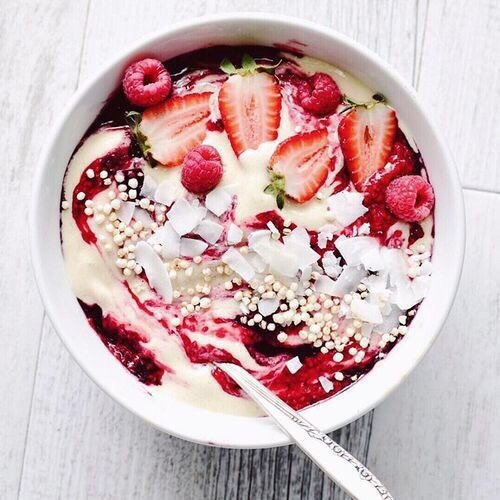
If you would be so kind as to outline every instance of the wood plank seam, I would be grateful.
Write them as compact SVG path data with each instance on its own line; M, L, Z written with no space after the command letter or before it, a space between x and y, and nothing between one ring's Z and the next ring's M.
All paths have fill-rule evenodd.
M44 310L40 324L39 341L37 347L37 351L35 361L35 369L33 373L33 377L31 385L32 388L31 391L30 401L28 409L28 418L23 445L23 452L21 465L21 469L19 474L19 478L17 490L17 497L19 498L20 494L22 481L25 465L26 457L27 445L31 423L32 412L35 394L35 389L37 377L37 369L39 361L41 349L41 343L44 331L44 324L46 315Z
M28 414L28 418L24 440L22 455L22 459L17 490L17 498L20 498L22 488L25 469L27 447L33 415L33 406L39 366L42 343L46 334L45 323L48 319L44 309L40 324L40 333L37 347L37 351L35 361L35 369L33 375L32 385ZM84 23L84 26L79 57L79 63L77 75L74 88L74 92L78 88L80 77L82 56L86 38L90 4L91 0L87 0L87 5Z

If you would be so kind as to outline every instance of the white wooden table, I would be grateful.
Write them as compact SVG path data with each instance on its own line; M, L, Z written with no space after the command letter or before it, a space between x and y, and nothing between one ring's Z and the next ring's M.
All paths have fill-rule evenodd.
M227 451L195 445L159 433L118 406L87 379L62 346L44 314L30 269L26 224L32 172L48 129L75 88L121 48L148 32L180 20L209 13L251 9L297 15L340 30L376 51L402 73L418 90L423 101L430 107L453 151L464 187L468 232L465 268L457 300L441 337L420 366L398 390L376 410L333 436L376 471L399 499L500 499L500 328L500 268L498 236L500 229L499 109L500 2L496 0L338 0L155 0L45 0L4 0L0 2L0 115L1 133L0 232L2 236L0 270L0 499L51 499L311 499L344 498L295 447L261 451Z

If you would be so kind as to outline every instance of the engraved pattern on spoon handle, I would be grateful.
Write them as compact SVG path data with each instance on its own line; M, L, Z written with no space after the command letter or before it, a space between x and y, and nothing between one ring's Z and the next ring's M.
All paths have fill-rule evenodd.
M354 498L361 500L393 500L392 496L378 478L342 447L314 426L260 383L242 367L229 363L217 363L216 365L230 376L259 404L316 464L335 482Z

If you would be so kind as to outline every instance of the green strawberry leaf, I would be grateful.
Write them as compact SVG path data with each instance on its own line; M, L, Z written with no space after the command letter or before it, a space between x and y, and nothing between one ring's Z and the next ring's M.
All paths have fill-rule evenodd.
M385 96L378 92L372 95L372 101L365 102L363 103L359 103L351 99L345 95L343 97L343 103L347 105L339 114L343 114L349 112L349 111L358 107L362 107L366 109L370 109L380 103L386 104L387 100Z
M225 73L230 75L238 73L237 72L237 70L233 63L228 59L224 58L221 63L220 65L220 69Z
M387 102L387 101L386 97L382 94L378 92L372 96L372 99L378 102Z
M267 65L261 64L257 65L257 68L262 70L270 74L274 74L274 71L282 62L281 58L276 64L272 65Z
M242 55L241 68L237 69L233 63L229 59L225 58L221 61L220 68L223 72L229 75L237 74L243 76L251 75L261 70L266 72L273 73L275 68L281 64L281 60L277 63L273 65L257 64L254 58L246 53Z
M281 209L284 207L285 201L285 178L281 173L271 172L271 183L264 188L264 193L272 195L275 197L278 208Z
M246 53L245 53L242 58L241 65L242 63L242 69L244 73L249 74L250 74L256 71L257 67L257 65L254 58L248 54Z
M150 152L150 146L147 141L147 137L144 135L140 129L140 125L142 118L141 112L134 111L130 111L125 114L125 118L128 124L142 154L145 160L153 167L157 164Z
M285 201L285 197L283 192L279 192L276 196L276 202L279 209L283 209Z
M264 190L264 193L269 194L274 194L275 190L274 186L271 184L270 184L266 186Z

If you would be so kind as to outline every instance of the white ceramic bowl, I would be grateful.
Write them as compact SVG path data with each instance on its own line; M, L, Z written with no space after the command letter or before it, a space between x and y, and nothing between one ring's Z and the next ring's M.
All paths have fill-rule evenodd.
M116 88L127 65L140 55L148 54L162 60L211 44L255 44L259 45L286 44L293 40L303 43L305 53L343 68L387 96L411 130L424 158L436 196L435 221L434 273L430 292L422 304L405 338L363 378L346 391L304 411L305 416L324 431L331 431L356 419L380 403L414 368L435 340L451 306L460 276L464 247L464 214L461 190L453 162L438 133L418 102L414 91L396 73L374 54L348 38L332 30L297 19L267 14L244 13L205 17L182 23L155 34L127 50L100 71L75 94L49 138L36 171L30 217L32 258L38 284L47 311L57 332L69 351L84 370L104 391L129 410L163 431L191 441L226 447L256 448L288 444L290 440L267 418L237 417L194 408L176 400L168 401L168 411L146 392L143 386L115 360L89 326L69 286L64 269L59 230L59 209L61 186L64 172L73 150L111 92Z

